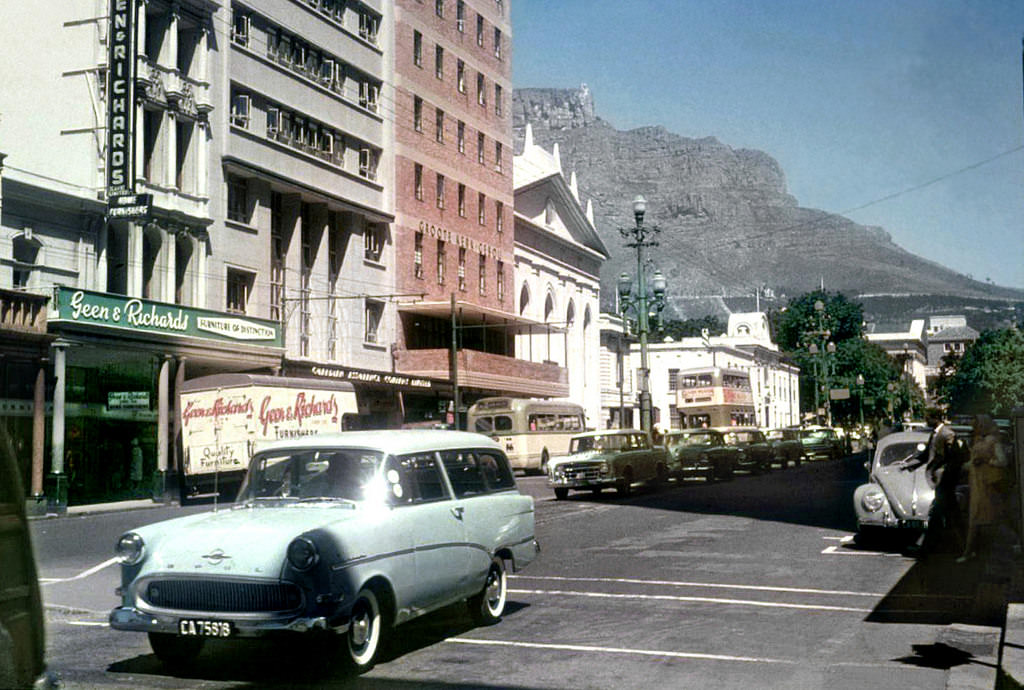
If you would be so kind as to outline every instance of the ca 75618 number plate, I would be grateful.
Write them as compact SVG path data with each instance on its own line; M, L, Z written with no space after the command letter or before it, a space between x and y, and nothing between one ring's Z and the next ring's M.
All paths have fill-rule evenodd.
M232 626L230 622L195 619L180 619L178 626L178 634L182 636L205 637L230 637L233 631Z

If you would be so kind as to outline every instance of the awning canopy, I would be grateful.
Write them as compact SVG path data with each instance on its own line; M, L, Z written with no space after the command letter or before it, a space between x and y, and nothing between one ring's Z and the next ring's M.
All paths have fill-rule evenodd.
M476 326L504 328L517 334L550 332L559 333L567 331L564 323L542 322L508 312L464 301L455 301L455 317L459 327ZM398 304L399 313L420 314L437 318L452 319L452 301L433 301Z

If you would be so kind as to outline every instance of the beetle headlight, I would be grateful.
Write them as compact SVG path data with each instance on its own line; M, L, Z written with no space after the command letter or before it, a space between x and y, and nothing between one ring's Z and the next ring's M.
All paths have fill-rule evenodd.
M878 488L873 488L866 491L862 496L861 501L862 505L867 511L872 512L878 511L885 504L885 497L883 492Z
M289 544L287 551L287 557L289 562L295 570L304 571L309 570L319 562L319 554L316 545L309 539L305 537L298 537Z
M115 554L117 559L124 565L134 565L139 563L143 559L145 552L145 547L143 539L135 533L129 532L120 537L115 546Z

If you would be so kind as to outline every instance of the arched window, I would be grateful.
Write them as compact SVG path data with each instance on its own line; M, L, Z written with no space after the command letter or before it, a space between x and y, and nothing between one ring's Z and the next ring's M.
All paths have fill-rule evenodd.
M554 310L554 302L552 294L549 292L546 297L544 309L544 322L546 323L550 321L551 314Z
M556 217L555 207L553 202L550 198L546 198L545 209L544 221L546 225L551 225L554 221Z
M519 300L520 302L519 315L525 315L530 302L530 296L528 284L524 282L522 286Z
M566 327L570 329L572 328L575 322L576 315L575 310L575 306L574 301L570 300L567 310L566 315Z

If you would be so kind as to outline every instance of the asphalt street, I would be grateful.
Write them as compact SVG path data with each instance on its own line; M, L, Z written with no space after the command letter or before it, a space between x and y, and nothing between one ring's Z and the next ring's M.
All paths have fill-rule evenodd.
M985 662L946 645L950 630L989 635L995 621L977 606L973 588L979 574L954 566L950 554L919 563L900 554L899 548L863 549L852 544L853 514L850 497L864 475L856 459L818 463L712 485L696 481L622 498L581 494L557 502L541 477L518 477L521 489L537 498L537 534L544 549L534 565L510 578L509 608L499 625L475 629L462 606L455 606L398 628L382 663L358 679L316 658L304 643L218 641L209 645L187 675L170 675L151 653L144 635L112 631L105 617L114 604L119 571L110 558L115 538L125 529L200 508L167 507L41 520L33 524L48 622L49 662L68 688L130 687L601 688L695 687L712 688L945 688L952 672Z

